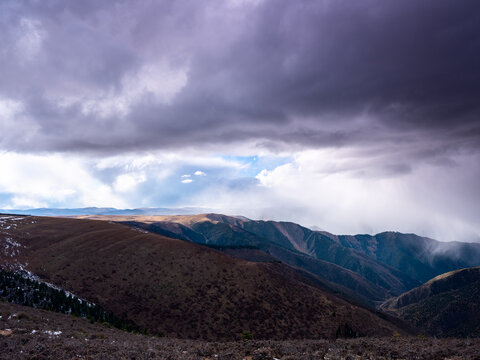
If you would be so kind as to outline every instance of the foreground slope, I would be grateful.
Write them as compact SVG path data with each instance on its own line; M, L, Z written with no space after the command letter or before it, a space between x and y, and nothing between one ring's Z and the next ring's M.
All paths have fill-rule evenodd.
M10 360L27 359L143 359L199 360L213 359L248 360L259 359L268 360L279 359L283 360L300 359L391 359L395 358L406 359L458 359L477 359L480 351L480 339L422 339L407 337L397 337L323 340L269 341L206 342L137 335L89 322L80 318L7 303L0 301L0 359Z
M243 330L249 330L259 339L289 339L363 335L390 335L395 331L403 332L383 316L348 302L317 283L280 263L255 263L233 258L202 245L135 230L124 225L101 221L37 217L11 218L1 218L0 241L6 252L0 254L1 264L10 269L26 268L41 278L99 305L122 319L130 320L151 332L175 337L209 339L236 339ZM11 242L16 244L11 252Z
M463 269L443 274L432 279L425 284L406 293L396 298L389 300L382 305L383 309L393 312L431 335L440 336L461 336L480 337L480 267Z

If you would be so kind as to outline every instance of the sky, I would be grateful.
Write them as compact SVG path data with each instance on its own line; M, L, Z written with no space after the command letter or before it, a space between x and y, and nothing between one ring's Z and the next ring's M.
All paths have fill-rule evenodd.
M480 241L480 3L476 0L310 0L100 1L2 0L0 8L0 209L19 209L43 207L196 207L254 218L292 221L337 233L373 233L389 230L412 232L442 240Z

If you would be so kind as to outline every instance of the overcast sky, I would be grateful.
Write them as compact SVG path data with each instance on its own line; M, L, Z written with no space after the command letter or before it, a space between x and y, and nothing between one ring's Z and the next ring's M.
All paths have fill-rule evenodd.
M0 208L112 206L121 208L194 206L256 218L291 220L337 233L371 233L389 230L418 233L442 240L480 240L480 2L476 0L338 0L74 1L36 1L2 0L0 8Z

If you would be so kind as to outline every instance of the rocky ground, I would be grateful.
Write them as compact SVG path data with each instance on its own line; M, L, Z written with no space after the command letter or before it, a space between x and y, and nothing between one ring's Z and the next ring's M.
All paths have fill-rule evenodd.
M207 342L162 338L125 332L97 323L91 323L83 319L61 314L16 305L0 301L0 359L180 359L200 359L204 360L237 359L255 360L266 359L442 359L480 359L480 339L442 339L402 337L384 338L365 338L341 340L268 341Z

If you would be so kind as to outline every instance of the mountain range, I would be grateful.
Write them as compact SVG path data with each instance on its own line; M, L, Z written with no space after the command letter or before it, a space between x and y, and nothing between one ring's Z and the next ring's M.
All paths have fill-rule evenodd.
M124 209L120 209L109 207L105 207L101 208L97 207L88 207L84 208L42 208L20 209L0 209L0 214L28 215L41 216L65 216L88 215L147 215L170 214L195 214L201 212L205 212L204 208L187 207L175 208L144 208Z
M336 235L323 231L315 231L294 223L253 220L243 217L209 213L192 215L78 215L74 217L0 216L0 263L4 270L34 277L99 306L113 316L146 331L174 337L210 340L233 340L246 331L259 339L292 339L348 337L424 333L440 336L470 336L478 330L479 319L471 317L471 323L459 331L457 323L449 322L439 315L438 320L444 327L416 320L426 308L448 314L451 307L434 305L443 301L453 305L456 280L452 280L445 285L451 290L435 293L435 302L429 298L427 307L423 297L408 294L425 294L432 278L456 270L480 265L480 243L444 243L412 234L386 232L374 235ZM479 285L469 276L463 289L468 292ZM477 309L478 300L469 296L470 309ZM410 299L408 311L404 310L405 298Z

